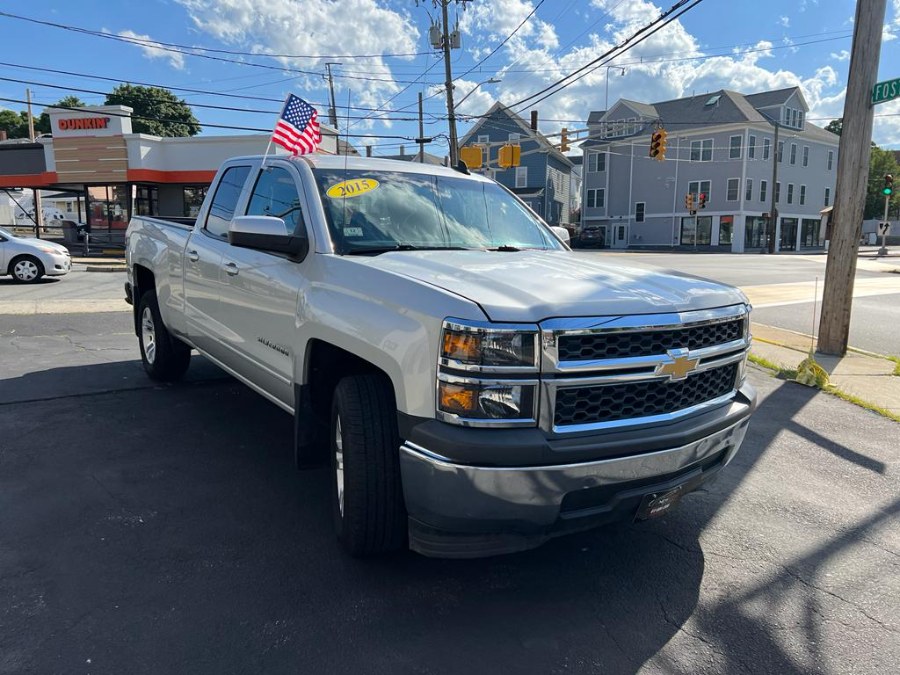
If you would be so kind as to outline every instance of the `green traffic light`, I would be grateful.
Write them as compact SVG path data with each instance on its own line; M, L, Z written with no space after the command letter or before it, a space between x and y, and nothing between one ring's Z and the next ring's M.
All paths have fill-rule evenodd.
M888 196L890 196L892 193L892 188L885 187L882 192L883 192L883 195Z

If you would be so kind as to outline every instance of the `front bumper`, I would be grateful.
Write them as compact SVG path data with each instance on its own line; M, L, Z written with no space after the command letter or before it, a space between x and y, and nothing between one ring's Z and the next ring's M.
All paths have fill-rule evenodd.
M44 253L43 251L39 257L44 267L46 276L61 276L71 272L71 256L67 253Z
M750 391L749 403L729 419L729 425L698 439L659 450L583 462L540 466L476 466L452 461L408 440L401 445L400 462L405 500L410 519L410 545L413 550L434 557L477 557L530 549L557 535L587 529L607 522L634 518L645 496L683 486L687 493L709 479L730 461L742 443L755 402L755 392Z

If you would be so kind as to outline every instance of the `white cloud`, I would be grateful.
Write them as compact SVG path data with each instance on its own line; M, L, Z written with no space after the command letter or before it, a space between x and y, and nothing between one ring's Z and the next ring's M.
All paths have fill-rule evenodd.
M780 16L778 22L778 24L782 26L782 27L789 28L790 26L790 18L786 16Z
M837 53L832 52L830 55L831 58L837 61L841 62L845 61L849 61L850 57L850 52L847 50L842 50Z
M423 51L424 44L408 12L386 8L377 0L304 0L302 4L280 0L175 0L185 8L197 28L227 44L234 45L261 55L270 54L309 55L411 53ZM355 79L335 78L336 88L345 92L349 88L352 92L354 106L377 107L402 88L391 78L391 71L381 55L365 58L346 58L342 56L340 62L345 70L383 71L384 75L368 76L375 79ZM271 57L287 68L309 70L323 69L322 59ZM312 75L297 81L300 89L324 90L324 82L320 77Z
M147 59L163 59L168 60L170 65L177 70L183 70L185 66L185 62L183 54L165 47L159 43L151 39L149 35L136 33L130 30L125 30L118 33L119 36L135 40L132 44L139 47Z

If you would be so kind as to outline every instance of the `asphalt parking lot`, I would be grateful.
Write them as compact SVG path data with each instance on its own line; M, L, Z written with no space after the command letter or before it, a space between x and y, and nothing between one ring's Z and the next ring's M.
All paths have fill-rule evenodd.
M0 673L724 673L892 673L900 661L900 492L897 424L829 396L752 371L762 400L741 453L715 484L688 497L664 520L604 529L560 539L529 553L472 561L435 561L409 553L372 561L355 561L340 551L332 532L328 505L329 475L323 470L296 472L291 464L291 418L196 356L187 382L157 387L143 376L127 314L108 313L59 316L0 316L0 657Z

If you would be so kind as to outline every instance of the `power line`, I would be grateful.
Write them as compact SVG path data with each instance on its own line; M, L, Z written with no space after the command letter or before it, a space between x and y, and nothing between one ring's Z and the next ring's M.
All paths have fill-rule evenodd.
M0 16L83 34L129 42L141 46L155 47L164 46L184 50L197 51L242 56L263 56L272 58L307 59L362 58L381 58L386 57L397 58L421 56L431 54L429 52L390 53L370 54L330 54L322 55L282 54L263 52L249 52L193 46L134 37L121 36L103 32L70 25L46 21L0 11Z

